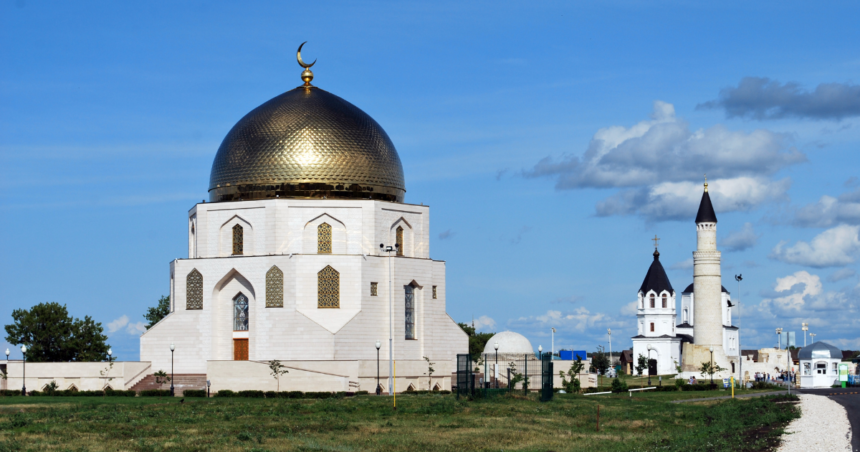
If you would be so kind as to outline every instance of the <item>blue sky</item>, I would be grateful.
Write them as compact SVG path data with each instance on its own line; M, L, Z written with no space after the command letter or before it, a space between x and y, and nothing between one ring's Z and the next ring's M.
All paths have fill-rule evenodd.
M692 283L691 254L695 247L694 219L704 173L709 173L723 255L723 284L737 297L733 274L742 273L742 346L749 348L775 345L775 327L800 332L800 322L809 322L817 337L845 349L859 349L860 164L860 53L857 3L743 2L648 2L431 2L38 2L19 0L0 3L0 234L4 237L0 265L3 325L11 321L11 310L47 301L65 303L74 316L90 315L107 327L117 357L138 359L138 335L146 308L168 291L168 261L187 255L185 212L206 195L210 167L219 144L234 123L257 105L301 83L293 51L305 40L305 57L317 60L314 84L345 98L373 116L388 132L404 161L408 202L431 204L431 257L448 261L448 312L456 321L476 321L484 331L515 330L548 349L550 327L557 327L556 346L592 349L607 342L606 328L613 328L613 350L628 348L636 326L631 304L652 259L652 236L659 235L663 262L677 291Z

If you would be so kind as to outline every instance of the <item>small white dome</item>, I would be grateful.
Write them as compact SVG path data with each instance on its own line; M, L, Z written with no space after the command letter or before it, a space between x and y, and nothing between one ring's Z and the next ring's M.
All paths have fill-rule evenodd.
M493 336L487 343L483 353L490 354L495 353L495 343L499 344L498 354L519 354L534 353L534 349L530 341L521 334L510 331L504 331Z

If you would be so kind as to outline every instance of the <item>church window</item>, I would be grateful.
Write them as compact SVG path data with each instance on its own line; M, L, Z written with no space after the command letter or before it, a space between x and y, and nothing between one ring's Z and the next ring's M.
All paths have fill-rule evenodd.
M318 273L318 308L339 308L339 273L330 266L327 266Z
M414 324L414 287L411 285L405 287L405 339L415 339Z
M234 303L234 331L249 331L249 303L247 298L244 294L240 293L233 299Z
M651 294L649 298L650 300L650 308L655 308L655 302L656 298L654 294Z
M232 255L243 255L243 227L237 223L232 229L233 234L233 238Z
M323 223L318 226L318 254L332 254L332 226L326 223Z
M371 282L370 285L370 295L373 296L378 296L378 283L376 282Z
M186 310L199 310L203 309L203 278L201 273L197 269L193 269L187 276L186 283Z
M667 308L668 300L668 298L666 294L663 294L662 297L662 308Z
M654 332L655 330L655 325L652 321L652 323L650 323L650 332Z
M403 249L404 248L403 241L403 234L404 230L403 230L402 226L398 226L396 230L396 256L404 256Z
M682 312L682 319L684 323L687 323L688 321L687 317L688 315L688 310L685 308Z
M437 286L433 285L435 286L432 286L432 299L437 299Z
M284 297L283 293L284 279L283 272L276 266L272 266L266 274L266 307L283 307L283 301Z

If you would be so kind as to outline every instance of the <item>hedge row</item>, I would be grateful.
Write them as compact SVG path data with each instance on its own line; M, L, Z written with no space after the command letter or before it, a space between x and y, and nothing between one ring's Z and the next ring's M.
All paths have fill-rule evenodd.
M142 397L170 397L170 390L150 389L152 390L146 390L140 391L139 395Z
M348 397L358 395L367 395L368 391L350 392L308 392L294 391L282 392L268 391L248 390L235 392L231 390L220 390L213 397L233 397L256 398L292 398L296 399L303 398L324 399Z

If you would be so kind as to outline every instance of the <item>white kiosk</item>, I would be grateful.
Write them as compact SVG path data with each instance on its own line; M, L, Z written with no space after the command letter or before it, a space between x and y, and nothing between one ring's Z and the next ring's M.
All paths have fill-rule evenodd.
M825 342L816 342L808 346L801 348L798 354L801 370L801 377L800 382L802 388L829 388L838 383L838 367L842 358L842 354L841 350Z

